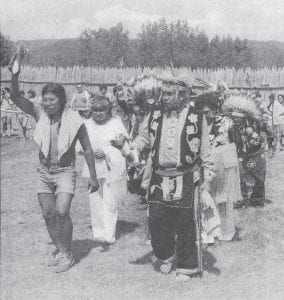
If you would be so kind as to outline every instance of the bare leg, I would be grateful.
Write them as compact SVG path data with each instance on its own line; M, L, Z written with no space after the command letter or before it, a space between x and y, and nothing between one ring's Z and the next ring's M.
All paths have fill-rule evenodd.
M70 214L70 208L73 196L72 194L64 193L58 193L56 200L55 209L58 222L58 224L60 231L60 238L58 242L58 247L61 253L71 253L71 248L73 229L73 225L72 220Z
M47 230L53 242L59 251L59 249L60 233L57 220L56 213L55 198L54 194L48 193L38 193L38 198L41 208L44 220L45 220Z

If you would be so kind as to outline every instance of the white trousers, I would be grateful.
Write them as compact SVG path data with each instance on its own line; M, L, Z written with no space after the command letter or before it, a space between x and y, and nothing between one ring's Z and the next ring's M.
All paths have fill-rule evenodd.
M118 217L118 212L120 203L125 197L127 188L126 179L122 179L111 183L107 183L104 179L99 179L99 183L100 187L98 191L89 195L90 202L91 216L92 227L94 239L100 241L110 243L114 243L115 241L116 225Z

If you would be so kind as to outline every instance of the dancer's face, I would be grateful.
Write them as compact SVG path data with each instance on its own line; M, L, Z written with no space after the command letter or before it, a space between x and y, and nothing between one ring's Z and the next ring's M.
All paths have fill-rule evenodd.
M239 126L244 124L245 120L245 115L244 117L240 116L232 116L233 119L235 124Z
M60 99L54 94L50 92L50 93L45 94L42 98L42 103L44 111L48 114L46 115L53 115L61 111L61 104L62 106Z
M135 115L138 122L138 123L142 123L145 118L146 112L143 110L138 106L133 105L135 106L133 106L133 111Z
M180 101L179 97L178 97L176 92L174 91L169 91L167 92L163 92L162 98L161 100L165 108L169 110L177 109L179 107Z
M277 98L279 103L282 104L284 104L284 97L281 95L280 94Z
M204 114L207 120L208 124L211 124L213 121L216 115L216 110L210 109L210 108L206 106L201 110L203 110L203 114Z
M94 107L92 116L94 121L98 124L102 124L106 123L109 118L110 118L110 114L109 114L108 110L102 109L98 107Z
M119 101L124 101L125 100L124 97L125 99L124 94L124 90L122 86L121 86L117 88L117 94L116 95Z

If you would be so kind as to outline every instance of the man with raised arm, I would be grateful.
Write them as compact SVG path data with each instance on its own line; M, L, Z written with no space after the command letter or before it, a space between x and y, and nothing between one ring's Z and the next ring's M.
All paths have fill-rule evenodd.
M11 87L11 100L22 110L35 118L37 122L34 134L34 139L39 147L39 165L37 169L38 175L37 190L38 198L49 235L56 247L56 250L48 265L55 266L55 272L59 273L64 272L70 269L74 263L71 248L73 226L70 214L70 207L74 195L75 189L76 174L75 169L75 145L77 140L79 140L85 153L85 157L90 171L89 188L90 193L95 192L99 187L96 175L95 165L93 153L85 126L80 116L66 106L66 96L64 88L60 84L54 83L49 83L44 86L42 90L42 101L41 105L31 102L20 94L18 82L21 61L24 55L24 50L20 47L10 66L12 74Z

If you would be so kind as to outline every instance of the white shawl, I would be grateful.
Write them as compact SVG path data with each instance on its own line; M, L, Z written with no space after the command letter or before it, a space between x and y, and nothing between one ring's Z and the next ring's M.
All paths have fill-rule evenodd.
M82 119L78 113L71 110L72 109L65 108L62 114L61 121L61 126L59 131L58 140L58 161L62 156L62 155L68 151L73 141L76 136L79 129L83 123ZM50 146L50 119L45 112L41 112L40 118L35 127L34 134L34 138L35 142L39 145L40 149L46 158L48 157Z

